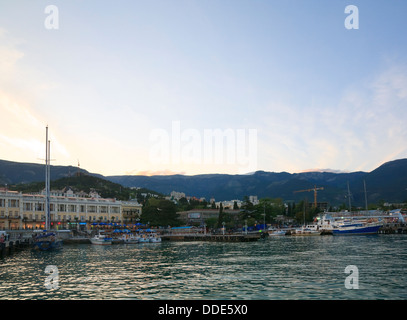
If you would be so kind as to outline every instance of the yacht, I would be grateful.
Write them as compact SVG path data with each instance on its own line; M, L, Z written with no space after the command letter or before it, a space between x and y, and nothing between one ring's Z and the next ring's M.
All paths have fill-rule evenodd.
M333 230L333 235L345 235L368 234L377 234L379 229L382 227L382 224L377 222L362 221L354 220L348 220L336 226Z

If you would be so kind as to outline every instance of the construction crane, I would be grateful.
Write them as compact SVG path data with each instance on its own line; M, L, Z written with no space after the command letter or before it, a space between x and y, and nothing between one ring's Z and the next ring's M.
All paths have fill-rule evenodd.
M322 187L318 187L318 189L315 185L314 188L310 189L309 189L294 191L294 193L303 192L307 192L314 191L314 206L316 209L317 205L317 190L324 190L324 188Z

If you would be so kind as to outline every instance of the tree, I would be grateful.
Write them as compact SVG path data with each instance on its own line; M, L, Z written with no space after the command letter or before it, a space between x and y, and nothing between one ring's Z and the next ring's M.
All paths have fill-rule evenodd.
M224 221L223 206L221 202L219 208L219 212L217 226L219 229L222 225L222 221L223 223Z
M206 226L209 228L214 228L216 227L218 222L218 218L214 217L212 218L207 218L205 221Z
M167 225L175 226L179 226L181 223L178 218L178 215L176 211L176 205L171 201L163 199L156 199L150 198L147 202L145 206L143 207L143 211L140 218L142 223L148 223L155 226L169 226Z
M255 214L255 209L253 203L249 200L248 196L245 196L243 202L241 206L240 219L242 221L246 220L251 217L253 217L254 212Z

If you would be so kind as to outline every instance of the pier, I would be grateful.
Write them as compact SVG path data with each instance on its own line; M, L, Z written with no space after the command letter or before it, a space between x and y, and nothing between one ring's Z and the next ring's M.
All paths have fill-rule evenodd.
M223 242L246 242L257 241L269 235L265 233L253 233L251 234L224 234L226 235L218 234L171 234L161 235L162 241L200 241Z
M2 242L4 243L0 243L0 257L3 258L10 255L14 254L16 252L29 248L31 248L32 243L30 239L26 239L18 240L20 239L12 241L13 240L7 241Z
M3 257L9 256L17 252L24 250L31 249L33 244L33 237L37 232L41 232L41 230L20 230L1 230L4 238L3 242L0 242L0 258L5 258ZM72 237L72 232L69 230L53 230L64 242Z
M389 223L384 225L380 228L378 232L380 234L407 234L407 224L403 223Z

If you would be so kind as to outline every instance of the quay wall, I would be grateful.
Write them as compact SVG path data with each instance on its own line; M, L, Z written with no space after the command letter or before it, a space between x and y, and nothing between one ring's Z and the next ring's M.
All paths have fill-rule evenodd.
M381 227L378 232L380 234L407 234L407 224L403 223L396 223L392 224L386 224Z
M222 235L216 234L218 235L206 234L208 235L200 234L195 234L173 235L161 235L162 241L205 241L228 242L241 242L256 241L264 237L259 232L255 234L228 234ZM265 233L264 236L268 236Z

